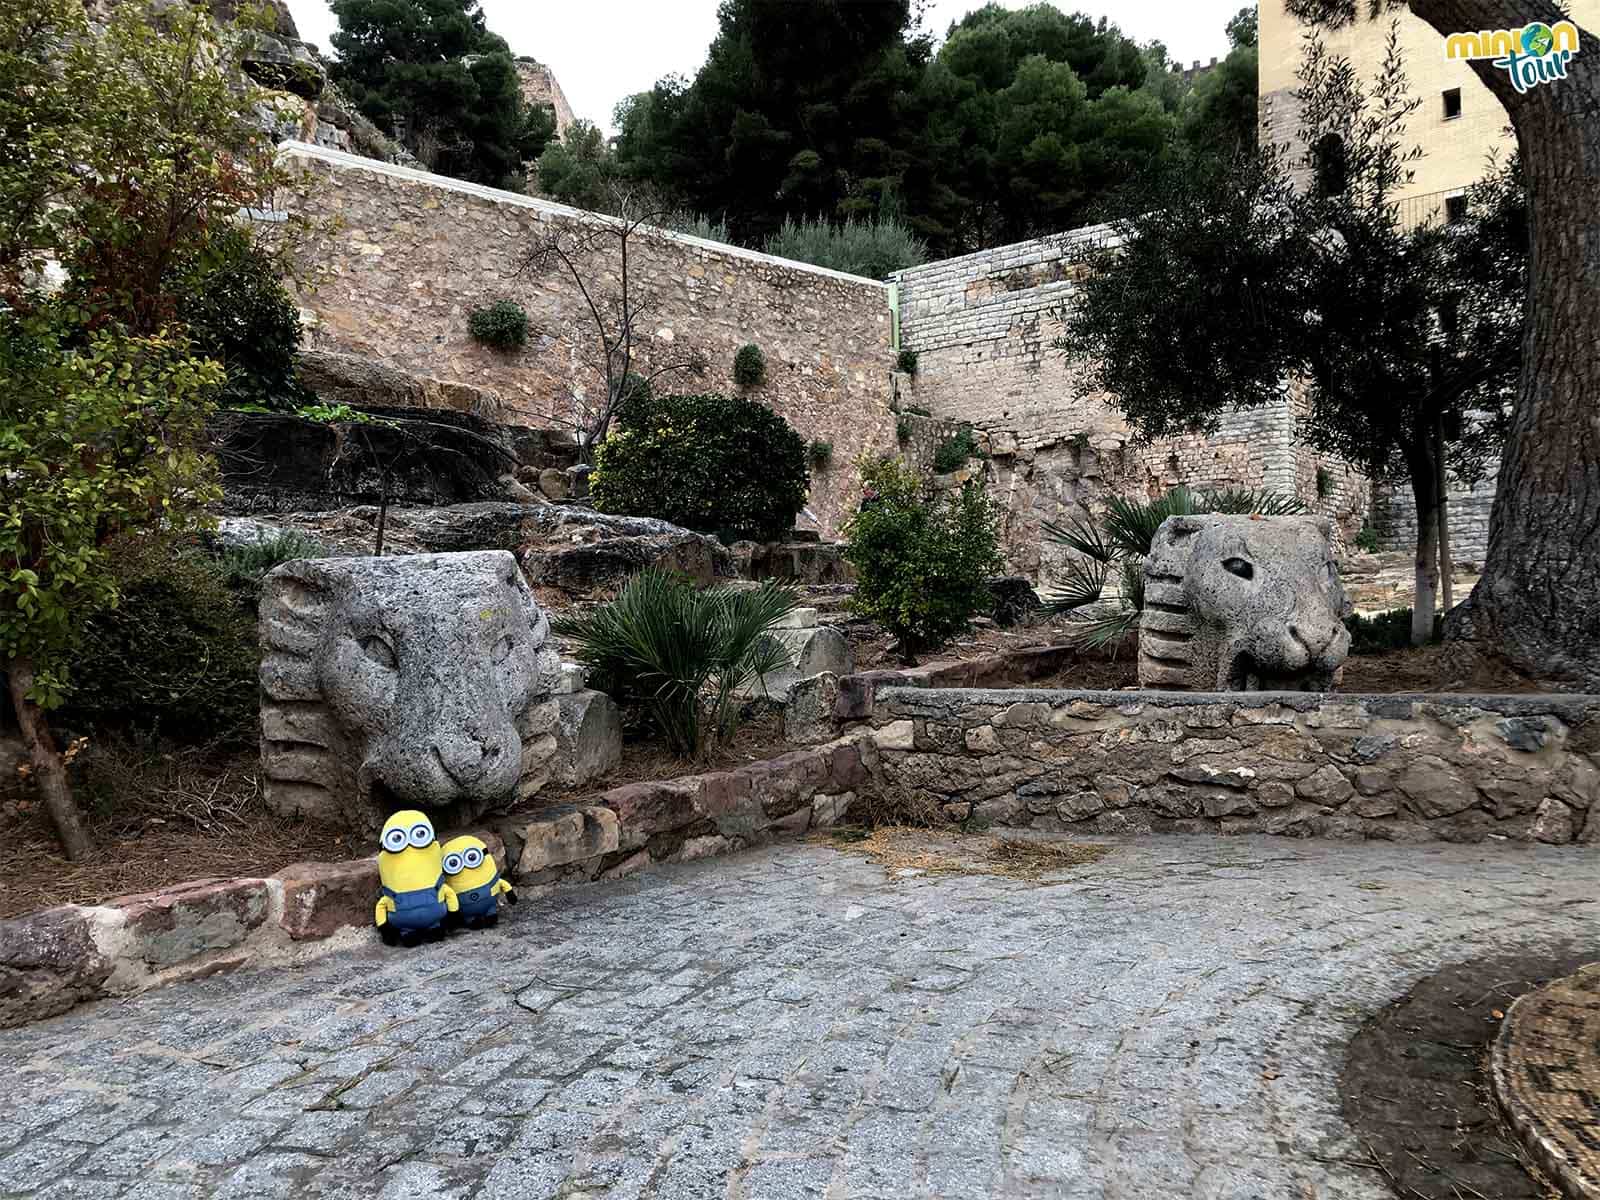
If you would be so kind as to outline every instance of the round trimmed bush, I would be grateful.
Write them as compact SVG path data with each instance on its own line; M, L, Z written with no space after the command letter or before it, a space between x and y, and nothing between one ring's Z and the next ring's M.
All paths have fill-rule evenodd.
M594 470L590 477L591 499L600 511L664 519L690 529L731 538L773 539L787 535L807 495L807 444L785 420L765 407L742 398L709 393L639 397L620 409L613 434L595 449Z
M759 386L766 378L766 360L759 346L752 343L741 346L735 355L733 373L736 384L742 389L749 389Z
M529 328L528 316L521 306L510 300L500 300L488 306L474 309L469 313L468 326L470 335L482 344L501 351L514 350L526 345Z

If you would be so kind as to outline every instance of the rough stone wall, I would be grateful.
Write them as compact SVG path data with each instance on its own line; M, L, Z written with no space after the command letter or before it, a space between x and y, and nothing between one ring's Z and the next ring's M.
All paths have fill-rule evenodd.
M866 716L875 729L882 786L910 789L970 809L967 815L989 823L1055 831L1261 833L1416 841L1479 841L1489 837L1526 841L1600 843L1600 696L1545 696L1246 694L1001 691L896 687L877 692Z
M1096 508L1107 494L1151 498L1180 483L1196 487L1249 486L1297 494L1318 511L1336 517L1342 539L1353 535L1366 511L1366 481L1340 461L1318 455L1296 440L1296 395L1289 390L1278 404L1225 415L1217 432L1141 443L1105 396L1090 392L1080 373L1051 344L1062 328L1056 312L1071 301L1077 268L1070 259L1084 240L1107 237L1105 227L1093 227L912 268L899 274L902 345L918 353L918 372L901 390L901 404L925 406L936 419L971 422L989 456L988 475L1001 513L1009 569L1048 583L1063 552L1040 540L1040 523ZM1325 498L1317 494L1317 468L1325 466L1335 486Z
M556 136L561 139L576 119L572 109L557 79L549 67L527 58L518 58L515 63L521 96L525 103L550 107L553 111L556 123Z
M1490 517L1495 496L1499 464L1497 460L1487 465L1485 478L1472 486L1451 481L1448 490L1448 512L1452 559L1459 564L1481 565L1486 557ZM1408 482L1386 482L1376 488L1373 509L1373 521L1380 550L1413 553L1416 545L1417 524L1416 505Z
M309 319L309 347L371 355L418 374L490 388L502 399L497 421L534 426L561 424L573 384L592 392L604 386L586 362L594 337L578 287L562 273L517 276L518 254L554 225L607 220L556 204L291 142L282 153L300 172L290 204L313 225L297 250L316 282L300 298ZM887 289L880 283L676 234L648 229L630 245L630 274L655 301L641 355L644 369L695 346L710 363L703 378L681 375L670 386L681 389L731 391L733 354L746 341L761 345L768 362L767 381L751 395L789 420L805 439L832 442L835 469L815 474L807 524L832 537L854 503L855 477L845 466L864 450L889 451L896 445L890 402L893 359ZM469 311L506 297L523 305L533 328L526 349L509 355L479 346L466 332ZM593 260L590 287L614 288L615 252Z

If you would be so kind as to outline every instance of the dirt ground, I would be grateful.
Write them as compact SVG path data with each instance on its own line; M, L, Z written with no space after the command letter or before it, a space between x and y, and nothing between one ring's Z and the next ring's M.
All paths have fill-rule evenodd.
M63 903L94 904L122 895L151 891L190 880L270 874L296 861L348 859L370 852L341 830L309 822L285 821L269 814L261 804L257 754L252 749L219 754L196 750L164 754L135 752L112 744L74 773L78 797L87 817L95 849L88 858L72 864L62 856L54 831L30 787L13 785L0 794L0 919Z
M1431 646L1372 655L1353 656L1346 661L1338 691L1346 693L1390 693L1419 692L1501 694L1537 693L1547 689L1501 664L1461 653L1452 646ZM1112 690L1138 688L1136 647L1129 643L1114 653L1087 653L1063 670L1029 685L1033 687Z
M1456 964L1422 980L1411 992L1375 1016L1352 1041L1340 1088L1347 1122L1396 1195L1413 1200L1462 1200L1467 1197L1501 1200L1548 1200L1558 1194L1528 1163L1517 1140L1503 1125L1486 1075L1486 1057L1505 1011L1518 996L1595 959L1593 946L1584 952L1565 950Z

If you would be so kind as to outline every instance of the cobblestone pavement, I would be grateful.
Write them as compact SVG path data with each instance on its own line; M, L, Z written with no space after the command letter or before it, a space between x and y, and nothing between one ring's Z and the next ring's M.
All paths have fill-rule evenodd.
M498 929L410 952L372 945L301 968L196 981L0 1035L0 1194L58 1197L388 1197L575 1198L1002 1197L1375 1200L1388 1192L1338 1115L1342 1046L1366 1016L1441 965L1501 949L1600 936L1600 856L1553 848L1361 845L1178 837L1118 842L1110 856L1044 887L990 877L888 878L879 866L825 846L789 844L524 901Z

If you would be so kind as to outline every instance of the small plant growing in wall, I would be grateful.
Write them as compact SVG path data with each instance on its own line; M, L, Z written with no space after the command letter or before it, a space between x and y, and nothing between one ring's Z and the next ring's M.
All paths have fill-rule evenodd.
M901 349L897 357L897 367L900 372L915 377L918 371L918 354L915 350Z
M527 343L529 327L528 316L521 306L510 300L501 300L487 306L473 309L469 314L468 327L470 335L481 344L508 353L522 347Z
M1334 480L1330 471L1325 467L1319 466L1316 475L1316 486L1319 499L1326 499L1332 495L1334 490Z
M811 467L815 470L826 470L831 463L833 454L833 446L830 441L814 440L808 446L808 457Z
M1371 521L1370 514L1364 520L1361 528L1355 536L1354 541L1356 548L1366 553L1377 553L1379 548L1378 533Z
M898 441L902 446L910 442L913 431L913 425L908 416L902 415L896 420L896 435Z
M760 386L766 378L766 359L758 345L747 343L739 348L735 355L733 369L734 382L742 389L750 389Z
M957 470L978 452L971 425L963 424L956 433L945 440L936 450L933 462L933 470L938 474L944 474Z

